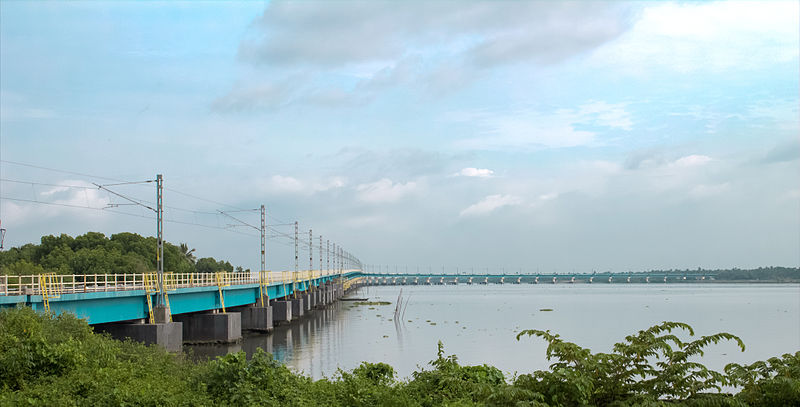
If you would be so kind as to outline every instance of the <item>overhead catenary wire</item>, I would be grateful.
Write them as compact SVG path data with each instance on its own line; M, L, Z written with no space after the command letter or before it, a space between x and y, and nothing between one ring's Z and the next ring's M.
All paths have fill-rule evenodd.
M4 182L29 185L42 186L46 186L60 188L81 189L85 191L88 190L97 190L96 186L71 185L67 184L60 184L39 182L35 181L0 178L0 182ZM168 205L164 205L165 209L175 210L190 213L205 215L218 215L218 212L206 211L179 207ZM155 202L149 200L136 198L140 202L155 205ZM117 184L118 185L125 185L143 183L141 182L128 182ZM114 184L107 184L102 187L108 186ZM147 183L152 181L143 181Z
M155 220L157 217L126 212L110 209L107 207L96 207L54 202L40 201L28 199L10 197L0 196L0 200L5 200L40 204L44 205L57 206L79 209L87 209L124 215L151 220ZM256 235L233 230L229 228L192 222L189 222L165 218L163 222L196 226L207 228L223 230L252 237Z
M25 163L15 161L3 160L0 159L0 163L3 163L16 165L45 170L62 173L73 175L77 175L92 178L118 182L127 182L127 181L119 179L89 174L71 171L58 169Z
M128 205L137 205L155 212L154 202L144 199L136 198L107 188L115 186L140 185L156 182L152 180L133 181L75 171L66 170L16 161L4 160L0 156L0 163L25 167L90 178L98 180L113 181L105 184L92 183L96 187L78 185L9 179L0 177L0 183L14 183L31 185L33 199L28 199L4 195L0 186L0 202L5 200L46 205L107 212L145 219L155 219L155 217L111 209ZM261 231L257 227L236 217L230 216L230 213L256 212L260 209L248 209L191 194L172 188L165 188L165 190L193 199L233 209L224 211L219 210L215 212L164 205L165 209L190 213L197 215L217 216L221 214L233 219L242 224L221 226L185 221L166 217L163 222L188 225L227 231L253 237L257 235L234 230L233 227L246 226ZM88 195L86 198L87 206L70 203L39 200L39 195L36 190L35 186L45 186L59 188L82 189L85 193L90 190L103 189L109 196L108 203L103 207L90 206ZM278 243L292 246L289 242L284 243L281 239L294 240L291 235L279 231L276 227L294 225L268 212L266 216L277 222L266 227L273 235L265 236ZM309 242L298 238L298 243L302 242L303 246L311 250L317 248L324 250L322 245L315 245L312 238ZM130 203L114 203L111 194ZM354 259L348 252L334 255Z

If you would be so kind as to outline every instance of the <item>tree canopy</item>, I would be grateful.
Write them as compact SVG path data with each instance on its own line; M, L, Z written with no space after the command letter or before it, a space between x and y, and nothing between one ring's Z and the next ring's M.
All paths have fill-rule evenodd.
M89 232L73 238L67 234L42 236L40 244L28 244L0 252L0 274L15 275L25 275L46 273L67 274L119 274L148 272L156 270L156 252L157 242L155 237L144 237L138 234L125 232L114 234L108 237L98 232ZM206 257L195 261L194 249L190 249L187 243L177 245L165 241L164 248L164 271L179 273L229 271L233 271L234 267L228 262Z

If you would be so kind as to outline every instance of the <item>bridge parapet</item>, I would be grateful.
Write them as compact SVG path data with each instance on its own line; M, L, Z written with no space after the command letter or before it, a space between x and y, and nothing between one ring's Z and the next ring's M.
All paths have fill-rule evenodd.
M1 275L0 296L31 295L44 295L50 290L57 290L62 294L123 291L147 290L152 273L118 274L62 275L51 274L12 276ZM164 273L164 284L168 290L196 287L217 287L223 282L225 286L258 284L265 285L300 283L323 278L356 272L360 270L346 270L342 272L331 270L307 270L296 272L289 271L257 273L243 272L195 273Z

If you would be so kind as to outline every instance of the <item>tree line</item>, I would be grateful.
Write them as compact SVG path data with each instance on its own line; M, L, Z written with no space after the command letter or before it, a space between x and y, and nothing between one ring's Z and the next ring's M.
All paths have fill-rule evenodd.
M724 269L706 269L700 268L679 270L681 269L661 270L650 270L649 273L661 274L672 273L682 273L688 275L694 275L715 274L715 280L734 281L758 281L781 282L796 282L800 281L800 268L796 267L788 267L773 266L769 267L760 267L753 269L742 269L738 268Z
M156 256L157 242L155 237L147 237L127 232L114 234L108 237L98 232L90 232L73 238L67 234L42 236L40 244L27 244L0 252L0 274L11 275L27 275L48 273L65 274L125 274L151 272L156 270ZM165 241L164 246L164 271L179 273L205 273L221 271L248 271L239 267L235 268L230 262L207 257L197 259L194 254L195 250L184 243L176 245Z
M42 236L39 245L31 243L0 252L0 274L11 275L27 275L48 273L65 274L123 274L151 272L156 270L156 238L126 232L114 234L108 237L98 232L89 232L74 238L66 234ZM800 267L760 267L755 269L705 269L701 268L689 269L649 270L648 273L682 273L688 275L700 275L714 273L717 280L738 281L800 282ZM250 271L241 267L234 267L229 261L217 260L212 257L196 258L193 250L185 242L177 245L165 241L164 248L164 267L166 272L185 273L207 273L221 271Z

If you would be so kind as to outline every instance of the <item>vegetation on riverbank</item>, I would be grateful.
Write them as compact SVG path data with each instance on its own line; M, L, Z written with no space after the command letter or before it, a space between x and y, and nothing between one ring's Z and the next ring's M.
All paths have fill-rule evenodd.
M719 281L744 282L800 282L800 268L794 267L760 267L755 269L741 269L737 268L727 269L705 269L701 268L680 270L681 269L661 270L649 270L648 273L661 274L678 274L693 275L716 274L715 279Z
M681 332L694 334L689 325L666 322L625 338L610 354L592 353L547 331L523 330L517 338L537 337L548 342L547 357L554 362L549 370L523 374L507 379L498 368L490 366L461 366L455 356L446 356L440 343L437 359L430 362L430 368L414 372L408 380L397 380L391 366L381 363L364 363L351 371L341 371L333 377L316 381L291 371L267 354L259 351L249 361L242 352L195 364L187 358L133 342L122 342L94 333L85 322L70 315L50 316L36 313L28 308L0 310L0 405L36 405L59 406L88 405L173 406L224 405L347 406L579 406L685 405L690 406L771 406L800 404L800 352L746 366L728 365L723 373L712 371L693 361L710 344L728 339L744 346L736 336L722 333L684 342L676 335ZM742 390L736 395L712 393L722 386L736 386Z
M157 243L155 237L145 237L132 233L118 233L109 237L97 232L89 232L74 238L65 234L58 236L42 236L40 244L27 244L0 252L0 274L13 275L25 275L49 273L64 274L121 274L150 272L156 269L156 251ZM236 270L231 263L208 257L196 259L193 250L186 244L175 245L165 241L164 248L164 266L167 271L179 273L231 271ZM236 271L249 271L237 266Z

